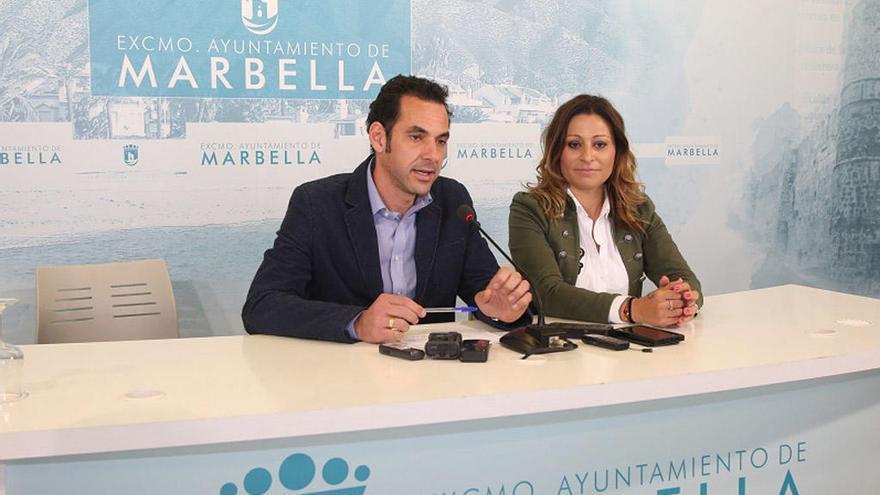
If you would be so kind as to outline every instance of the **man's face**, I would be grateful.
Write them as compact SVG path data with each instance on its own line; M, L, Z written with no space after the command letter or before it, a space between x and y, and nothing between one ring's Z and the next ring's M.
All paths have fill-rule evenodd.
M392 128L390 136L386 136L383 125L374 121L369 130L371 144L376 154L376 167L374 178L385 201L412 204L416 196L426 195L439 175L441 166L446 156L449 133L449 118L444 105L419 99L414 96L406 95L401 98L398 118ZM391 190L382 190L387 183ZM385 194L390 194L394 198L385 198Z

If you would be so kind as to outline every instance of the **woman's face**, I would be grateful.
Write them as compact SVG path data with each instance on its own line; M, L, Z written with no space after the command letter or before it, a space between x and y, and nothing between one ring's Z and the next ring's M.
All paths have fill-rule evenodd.
M601 189L612 174L616 153L615 145L609 127L603 119L597 115L591 114L576 115L570 122L564 140L563 151L561 157L561 172L571 189L577 192L589 193Z

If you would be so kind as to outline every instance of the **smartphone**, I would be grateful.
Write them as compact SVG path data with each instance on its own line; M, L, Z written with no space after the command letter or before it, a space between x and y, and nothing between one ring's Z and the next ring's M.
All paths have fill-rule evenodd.
M424 351L416 348L406 346L399 343L387 343L379 345L379 352L382 354L407 360L414 361L423 359L425 355Z
M566 338L573 339L579 339L588 334L607 334L609 330L613 329L613 326L609 324L595 323L588 323L584 322L580 323L564 322L554 322L547 325L547 327L560 330L564 330L566 333Z
M672 345L677 344L684 340L684 336L681 334L661 329L640 325L630 326L632 327L617 328L609 331L608 335L629 341L641 345L650 347Z
M629 341L601 334L587 334L582 337L583 342L587 344L607 349L618 351L627 349L631 346Z

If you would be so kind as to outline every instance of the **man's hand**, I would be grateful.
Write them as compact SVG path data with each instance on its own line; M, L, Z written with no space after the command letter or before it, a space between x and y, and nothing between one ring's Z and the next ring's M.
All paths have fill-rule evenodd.
M359 315L354 324L355 332L360 340L371 343L380 343L400 340L409 329L411 324L416 324L418 320L426 315L424 308L407 297L383 293L365 310Z
M476 294L475 301L481 312L487 316L508 323L516 321L526 310L532 299L532 295L529 291L529 283L517 272L507 266L502 266L483 291Z

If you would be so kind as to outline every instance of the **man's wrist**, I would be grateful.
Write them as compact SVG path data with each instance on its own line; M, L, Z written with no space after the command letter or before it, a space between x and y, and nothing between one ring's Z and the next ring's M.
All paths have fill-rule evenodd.
M351 319L345 329L348 336L353 339L358 341L362 340L358 335L356 326L358 321L360 317L363 313L363 311L361 311Z

